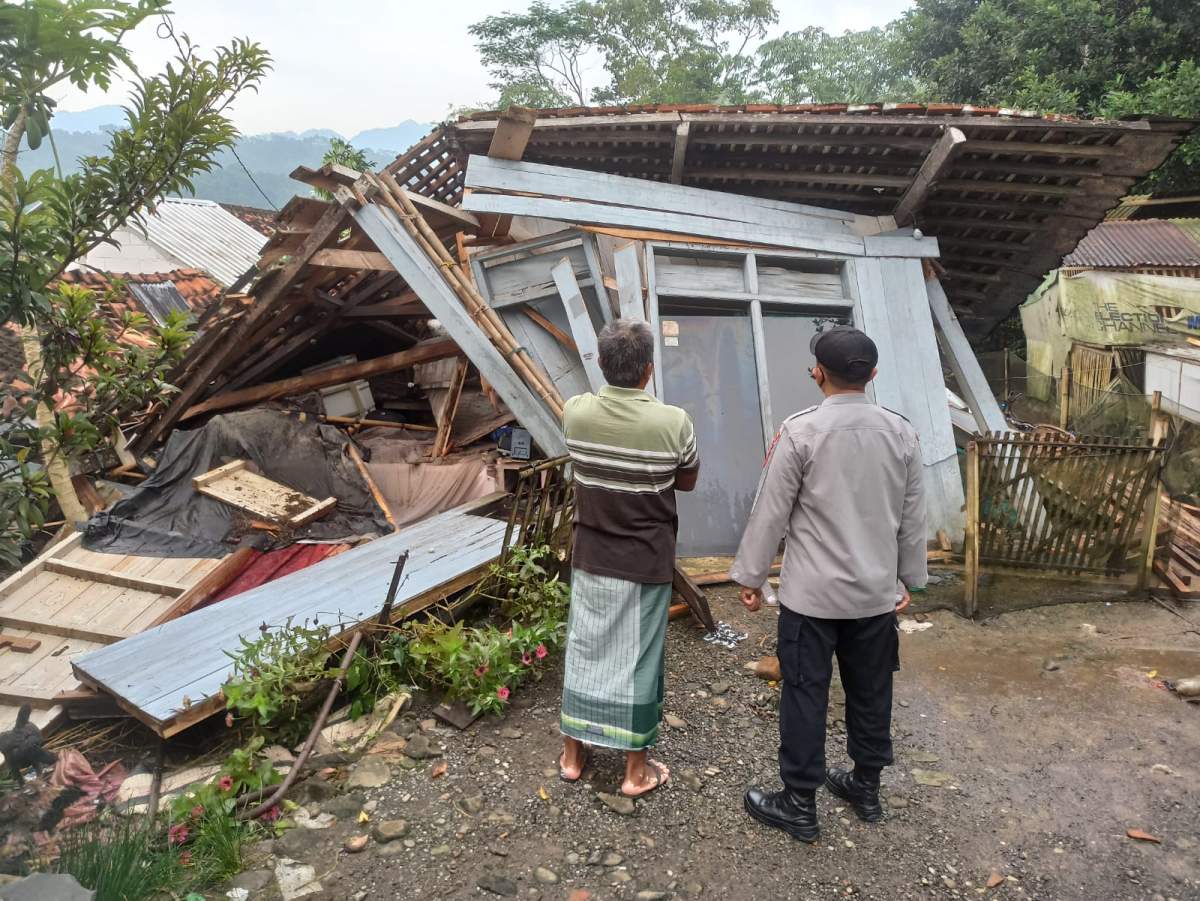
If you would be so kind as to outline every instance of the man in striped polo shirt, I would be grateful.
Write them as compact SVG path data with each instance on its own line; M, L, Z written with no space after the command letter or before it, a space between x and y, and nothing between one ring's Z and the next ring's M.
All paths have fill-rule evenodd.
M653 790L669 779L668 767L648 758L648 749L656 742L664 697L664 657L678 521L675 490L693 490L700 469L693 424L684 410L663 404L644 390L653 372L653 335L645 322L619 319L606 326L598 336L599 364L608 384L596 394L585 394L569 399L564 410L564 431L572 462L576 493L572 587L561 719L565 748L559 763L563 780L576 781L583 775L592 745L626 751L626 769L620 792L632 798Z

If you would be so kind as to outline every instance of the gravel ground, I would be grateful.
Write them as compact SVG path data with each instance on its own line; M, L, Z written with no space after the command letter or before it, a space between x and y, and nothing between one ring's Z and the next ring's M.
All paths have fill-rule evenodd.
M604 804L600 793L616 792L622 768L619 753L598 751L582 785L557 779L559 670L515 694L513 707L502 720L484 719L462 733L431 721L428 705L420 703L394 727L408 737L407 756L370 754L325 785L310 780L298 794L312 814L332 813L339 819L330 829L297 829L252 851L240 881L255 898L274 898L280 858L311 866L322 888L311 899L523 897L547 899L760 898L875 898L1199 899L1200 888L1200 705L1186 705L1153 680L1200 674L1200 633L1157 605L1088 603L1029 610L973 625L945 611L916 615L932 627L903 636L894 721L897 763L883 775L890 816L879 826L864 825L825 792L818 794L823 838L811 848L751 822L742 809L742 793L751 783L777 787L776 689L747 672L744 664L774 649L775 612L745 613L729 589L712 593L714 613L750 635L732 651L706 644L690 620L672 622L668 641L667 724L655 754L673 768L671 784L620 812ZM830 765L846 760L837 682L827 751ZM341 850L348 837L372 835L361 853ZM1154 835L1160 843L1130 839L1131 827Z

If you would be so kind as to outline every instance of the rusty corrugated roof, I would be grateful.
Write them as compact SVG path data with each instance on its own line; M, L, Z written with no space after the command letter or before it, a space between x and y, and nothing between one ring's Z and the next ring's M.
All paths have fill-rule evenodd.
M1152 268L1183 268L1200 267L1200 223L1196 220L1149 220L1104 221L1082 238L1074 251L1063 259L1062 267L1077 268L1133 269Z

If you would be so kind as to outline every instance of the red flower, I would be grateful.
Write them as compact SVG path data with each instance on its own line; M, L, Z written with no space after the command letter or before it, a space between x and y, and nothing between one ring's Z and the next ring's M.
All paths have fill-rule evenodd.
M486 664L484 664L477 667L474 671L474 673L477 678L481 678L487 673L489 668Z
M274 822L280 818L282 813L281 809L278 805L274 805L260 816L260 820L267 823L271 823Z
M189 833L188 828L182 824L177 824L170 827L168 831L168 841L169 845L182 845L187 841Z
M521 658L523 664L527 666L531 665L533 661L533 658L529 652L523 652Z
M218 788L222 791L228 791L232 789L234 783L232 777L228 775L223 775L218 782Z
M540 660L545 658L549 652L544 643L540 643L535 650L536 658Z
M510 695L510 689L506 686L502 686L497 689L497 694L498 698L502 701L507 701Z
M198 819L202 817L204 813L204 808L200 805L195 805L190 812L191 818Z

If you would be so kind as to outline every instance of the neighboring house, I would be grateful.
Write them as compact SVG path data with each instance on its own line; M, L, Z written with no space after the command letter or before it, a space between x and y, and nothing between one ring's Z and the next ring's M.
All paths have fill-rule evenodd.
M194 269L202 271L225 287L233 285L256 264L266 239L264 232L247 224L244 217L208 200L169 198L162 201L138 224L130 223L118 229L113 236L116 246L109 244L99 246L80 261L83 267L101 271L139 274L168 272L180 269Z
M1200 219L1141 219L1103 222L1085 236L1020 308L1027 344L1031 396L1048 399L1051 379L1071 363L1073 347L1158 349L1189 347L1189 340L1200 340ZM1151 368L1147 362L1145 391L1161 390L1150 383ZM1177 397L1164 391L1164 396L1178 401Z
M119 273L76 270L65 273L59 281L88 287L99 293L108 292L118 285L124 288L110 300L109 307L116 316L129 309L144 313L159 325L163 324L168 313L174 311L190 312L198 318L212 301L220 297L224 290L222 285L198 269L178 269L167 272L143 273Z
M274 235L277 229L276 227L277 211L229 203L220 203L221 207L235 216L248 225L268 238Z

